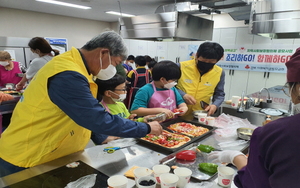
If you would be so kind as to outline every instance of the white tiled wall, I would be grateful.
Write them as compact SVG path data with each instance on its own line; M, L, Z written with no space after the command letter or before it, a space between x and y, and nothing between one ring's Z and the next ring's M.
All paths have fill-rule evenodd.
M221 45L230 44L235 44L236 42L236 40L237 28L222 28L224 29L220 29L220 43Z
M236 44L252 44L254 39L254 35L252 35L248 34L248 27L244 27L246 28L236 28L237 32L236 33Z
M221 35L220 37L221 33L221 30L219 29L214 29L213 32L213 37L212 41L219 43L220 43L220 39Z

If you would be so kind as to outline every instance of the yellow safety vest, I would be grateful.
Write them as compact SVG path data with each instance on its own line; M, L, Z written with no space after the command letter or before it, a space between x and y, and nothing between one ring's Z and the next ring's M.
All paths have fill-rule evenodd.
M180 67L182 74L181 78L178 81L177 87L186 93L192 95L196 100L197 101L195 105L188 105L188 109L189 109L185 116L186 117L191 117L192 112L196 110L203 110L200 105L200 101L202 100L208 103L210 102L210 98L214 93L216 87L220 80L220 79L222 72L222 68L216 65L208 72L201 76L196 66L196 60L188 60L190 61L185 61L180 63Z
M13 113L10 125L3 133L0 140L0 158L14 165L22 167L31 167L59 158L84 149L90 139L91 131L82 127L77 124L50 100L47 89L48 79L57 74L64 71L75 71L86 77L89 83L92 95L96 98L97 86L92 79L92 75L89 75L79 52L76 48L72 48L71 50L55 57L44 66L36 75L32 80L18 103Z

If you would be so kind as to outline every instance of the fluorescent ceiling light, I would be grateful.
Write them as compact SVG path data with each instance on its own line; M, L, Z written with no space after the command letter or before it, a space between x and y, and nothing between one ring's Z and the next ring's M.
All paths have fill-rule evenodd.
M132 17L136 15L134 15L123 13L112 11L106 11L108 12L104 12L106 13L115 15L127 17Z
M52 0L36 0L36 1L48 3L59 5L71 7L75 8L84 9L91 9L91 7L79 5L68 3L58 1Z

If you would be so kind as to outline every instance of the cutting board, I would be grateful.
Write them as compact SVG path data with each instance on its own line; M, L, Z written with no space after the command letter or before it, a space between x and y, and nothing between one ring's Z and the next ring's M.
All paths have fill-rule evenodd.
M107 181L109 177L90 166L85 163L81 161L75 161L80 163L77 167L72 168L65 166L63 166L45 173L41 174L20 182L4 187L7 188L63 188L70 182L76 181L78 179L84 176L92 174L97 174L96 179L95 186L94 184L93 188L108 188Z

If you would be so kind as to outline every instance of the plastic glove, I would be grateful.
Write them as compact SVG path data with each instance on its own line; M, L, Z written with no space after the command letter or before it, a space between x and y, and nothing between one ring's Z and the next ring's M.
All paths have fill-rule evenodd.
M230 163L234 164L233 161L235 157L239 155L243 155L246 156L244 154L239 151L231 150L226 150L222 151L214 151L208 154L208 160L212 161L214 163Z

